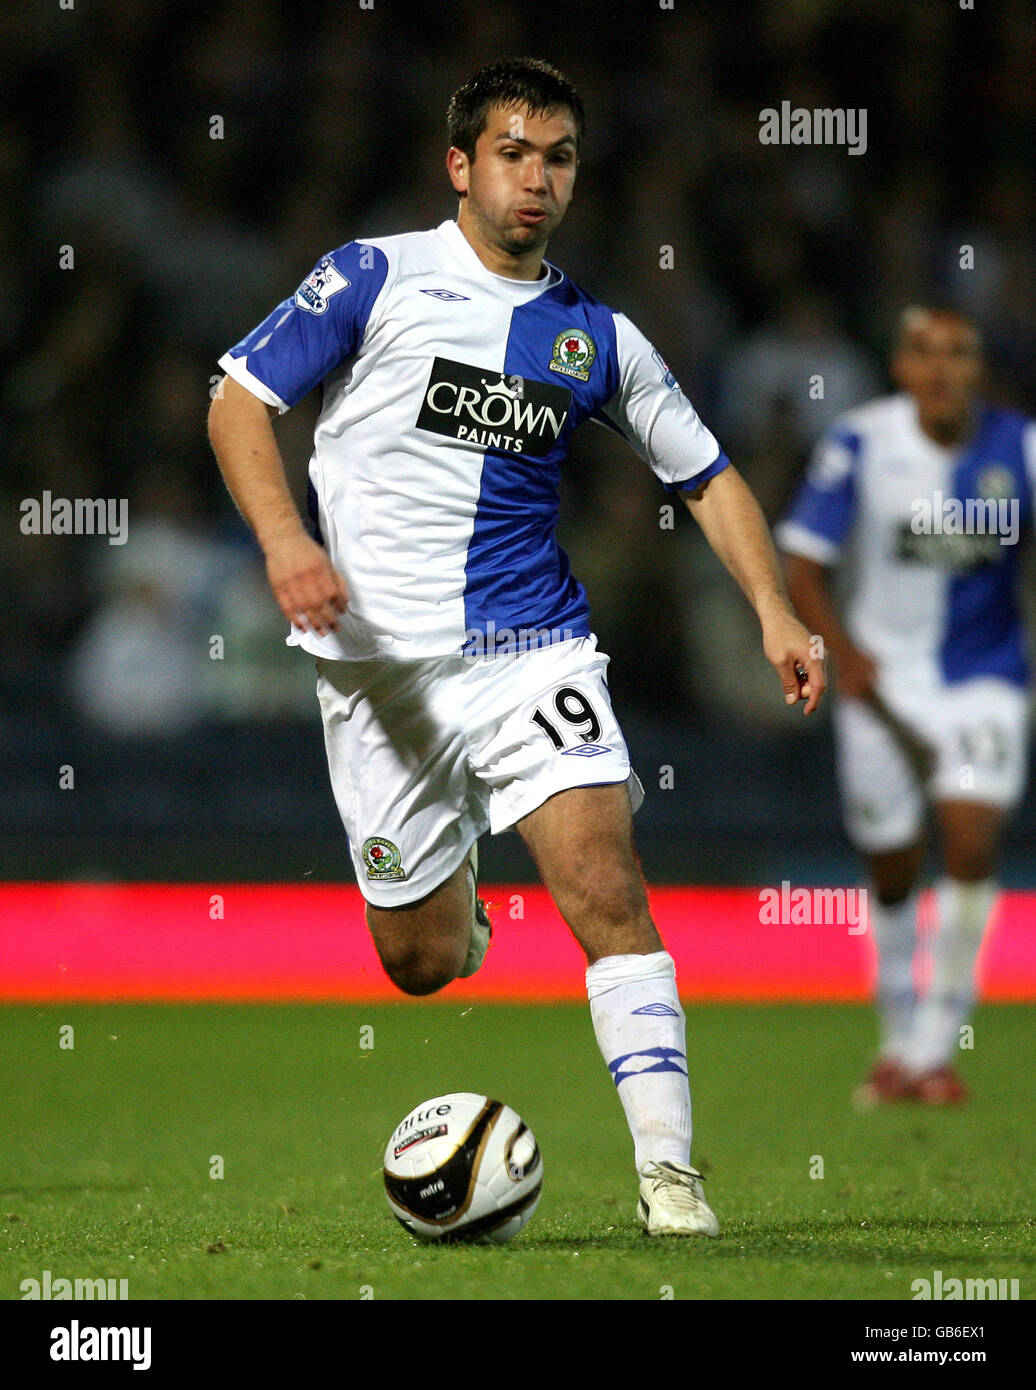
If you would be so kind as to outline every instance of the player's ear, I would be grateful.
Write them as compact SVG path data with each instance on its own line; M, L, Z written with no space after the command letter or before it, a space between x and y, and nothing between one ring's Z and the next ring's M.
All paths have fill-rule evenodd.
M467 192L470 167L468 157L462 150L451 146L446 156L447 171L452 185L456 193L460 196L464 196Z

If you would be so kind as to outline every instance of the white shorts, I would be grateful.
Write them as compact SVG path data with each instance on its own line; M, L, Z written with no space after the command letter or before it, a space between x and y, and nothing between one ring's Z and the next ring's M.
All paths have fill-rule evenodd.
M401 906L424 897L454 873L482 832L504 832L560 790L583 785L627 783L634 812L643 800L643 789L631 766L625 742L612 711L605 678L609 658L597 650L596 636L571 639L527 652L474 660L456 656L418 660L316 661L330 777L362 893L377 907Z
M980 802L1009 810L1018 804L1024 792L1028 749L1029 697L1026 691L995 678L983 678L933 689L914 687L893 691L886 682L881 687L885 702L896 718L934 751L931 773L923 780L899 740L877 713L858 699L836 699L833 712L838 771L846 825L852 843L864 853L879 853L907 847L917 841L923 828L927 803L951 800Z

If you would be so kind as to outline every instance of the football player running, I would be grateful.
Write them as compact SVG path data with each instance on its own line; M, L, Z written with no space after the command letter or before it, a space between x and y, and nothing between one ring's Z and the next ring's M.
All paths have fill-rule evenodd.
M478 837L516 827L587 960L586 985L595 1033L631 1130L640 1185L639 1218L649 1234L717 1235L718 1225L690 1159L691 1113L683 1016L673 964L652 920L632 841L632 816L643 794L613 712L584 592L555 539L559 473L573 429L589 418L617 429L689 510L758 613L764 652L778 674L786 702L814 711L826 686L823 666L786 596L770 536L755 500L652 346L630 321L578 287L543 255L572 198L585 126L581 99L561 73L537 59L494 63L474 75L450 100L446 171L459 203L457 220L405 235L360 237L323 257L301 286L219 362L227 376L210 412L210 437L228 488L263 548L271 588L291 628L288 640L314 655L330 773L374 943L387 974L405 993L427 995L480 968L491 934L476 882ZM271 423L319 383L323 394L310 470L310 531L292 501Z
M967 1093L953 1063L973 1001L976 958L996 901L995 864L1005 821L1024 791L1028 732L1028 671L1019 594L1019 541L1031 523L1036 469L1036 426L1016 412L991 407L980 396L983 366L979 332L970 317L954 309L913 306L903 313L891 369L900 391L849 411L822 439L778 536L796 609L826 638L835 666L837 696L833 711L843 806L850 838L865 857L870 883L870 920L878 961L876 994L880 1031L880 1053L855 1097L862 1107L905 1099L940 1105L962 1103ZM943 872L935 891L936 917L928 992L918 1000L913 971L928 808L941 831ZM834 598L831 575L851 555L851 591L843 608Z

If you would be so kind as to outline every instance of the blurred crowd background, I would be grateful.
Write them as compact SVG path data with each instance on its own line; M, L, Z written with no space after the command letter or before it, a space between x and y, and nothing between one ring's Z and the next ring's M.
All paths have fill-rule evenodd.
M287 647L258 552L223 488L204 431L219 356L292 290L322 254L351 238L431 227L457 210L444 171L446 101L480 64L500 56L539 55L559 65L584 94L589 130L574 204L548 254L578 282L633 319L650 337L775 521L819 433L835 414L888 388L885 365L894 318L907 303L932 295L971 309L986 333L995 399L1036 410L1033 101L1036 12L1019 0L965 10L951 0L786 0L660 5L447 0L431 5L308 0L79 0L65 10L56 3L6 7L0 17L0 342L3 640L0 644L0 761L10 792L0 813L0 871L7 875L338 876L348 872L327 779L309 661ZM577 437L564 489L561 539L588 591L618 710L649 791L661 764L677 769L674 790L649 796L640 834L646 867L660 877L778 877L788 852L813 876L852 872L837 811L827 724L789 715L759 648L755 619L686 516L659 527L665 495L647 467L607 432L588 425ZM127 497L130 542L22 535L18 504L49 489L55 497ZM760 144L759 112L784 100L801 107L866 107L868 150ZM310 399L277 425L300 499L316 405ZM1016 824L1008 872L1031 877L1033 815ZM520 872L516 849L490 849L489 871ZM57 790L62 764L75 766L75 792ZM824 399L809 398L811 375L824 376ZM961 246L974 247L974 269L960 269Z

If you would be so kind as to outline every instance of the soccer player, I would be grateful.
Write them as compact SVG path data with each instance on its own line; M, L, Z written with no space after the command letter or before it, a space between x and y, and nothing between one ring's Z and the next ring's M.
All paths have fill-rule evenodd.
M952 1062L973 1000L975 960L996 899L995 866L1005 819L1024 790L1028 727L1028 674L1018 596L1020 538L1031 522L1036 469L1036 426L1015 412L990 407L981 399L982 359L979 333L970 317L953 309L914 306L902 315L891 370L900 391L847 412L822 440L776 539L784 552L790 593L804 620L825 637L835 664L837 697L833 713L843 805L849 836L867 860L871 925L878 959L879 1056L856 1096L862 1106L908 1098L930 1104L960 1104L967 1094ZM916 998L914 967L918 900L930 805L941 833L944 871L936 890L937 917L927 994ZM832 574L850 553L854 561L848 601L841 606L832 594Z
M447 171L460 213L431 230L354 240L323 257L293 295L219 361L227 376L210 414L210 436L227 485L265 552L268 578L295 642L315 657L331 778L378 954L389 977L408 994L425 995L477 970L488 946L489 924L477 892L475 846L480 834L517 828L587 959L586 981L593 1025L632 1131L640 1187L639 1218L650 1234L718 1234L690 1155L691 1127L684 1020L672 961L652 921L632 842L632 815L643 795L612 709L585 593L555 540L559 473L574 428L592 418L622 434L689 509L754 606L787 703L815 709L825 687L825 673L787 599L769 533L753 497L656 352L629 320L585 293L543 255L571 200L585 125L580 96L559 72L539 60L490 64L458 90L449 104ZM311 536L292 503L270 421L319 383L323 394L310 471Z

